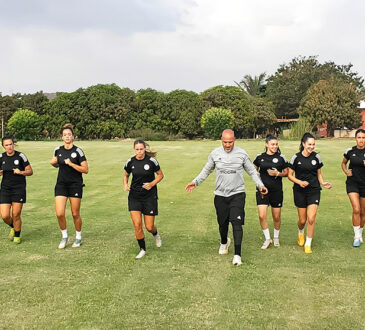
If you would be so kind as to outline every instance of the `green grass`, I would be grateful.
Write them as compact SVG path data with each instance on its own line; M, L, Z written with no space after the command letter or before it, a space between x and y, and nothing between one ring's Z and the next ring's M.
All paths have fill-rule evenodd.
M86 185L82 204L83 230L83 246L79 249L67 248L61 251L56 248L61 237L55 216L53 192L57 171L49 165L54 148L60 142L20 142L16 148L28 156L35 174L27 180L27 202L23 211L22 244L16 246L7 239L9 228L4 224L0 226L0 328L105 329L126 328L149 329L252 328L328 329L333 328L364 329L364 315L365 245L357 249L352 248L351 208L345 190L345 178L340 168L343 152L355 143L350 140L319 140L317 146L325 165L323 169L324 178L334 184L333 190L323 190L311 255L307 255L296 245L297 217L292 196L292 184L285 179L280 248L260 249L263 238L258 222L253 181L246 175L247 188L246 221L244 228L243 266L232 267L232 248L228 256L218 255L219 237L213 203L214 173L190 195L184 192L184 186L199 173L212 149L219 145L219 141L152 142L152 147L159 152L158 159L166 177L159 185L159 214L157 224L163 239L163 248L157 249L150 234L146 234L147 256L141 260L134 259L138 249L127 208L127 195L122 189L122 168L126 160L133 154L132 141L112 142L77 142L88 158L90 172L85 178ZM253 161L256 154L263 151L263 141L237 141L237 146L245 148ZM297 150L299 142L281 141L281 150L289 159ZM75 236L69 208L67 214L69 234Z

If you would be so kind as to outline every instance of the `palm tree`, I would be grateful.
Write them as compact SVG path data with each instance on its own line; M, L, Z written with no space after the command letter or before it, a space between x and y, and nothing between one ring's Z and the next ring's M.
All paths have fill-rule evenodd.
M236 82L237 85L243 89L250 95L254 97L260 95L265 84L266 73L262 73L258 76L251 77L253 76L250 75L245 75L243 79L238 83Z

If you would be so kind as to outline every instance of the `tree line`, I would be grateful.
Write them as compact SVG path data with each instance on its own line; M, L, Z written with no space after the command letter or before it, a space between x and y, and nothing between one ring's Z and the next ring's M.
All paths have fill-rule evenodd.
M301 116L307 120L312 127L326 123L330 134L334 129L343 127L356 128L361 125L360 112L358 108L359 101L364 95L364 79L357 73L352 71L352 65L338 65L333 62L320 63L316 56L293 58L288 64L281 65L274 74L266 78L265 72L254 77L246 75L234 86L215 86L200 93L184 90L176 90L166 93L150 88L134 91L128 88L121 88L115 84L99 85L79 89L70 93L59 92L50 101L42 91L32 94L14 94L10 96L0 96L0 112L5 132L11 133L21 139L32 139L45 137L58 138L63 124L69 122L75 124L75 134L82 139L106 139L132 137L160 135L163 139L169 137L194 138L200 136L217 137L217 132L223 128L232 128L239 138L250 137L275 127L278 118L296 118Z

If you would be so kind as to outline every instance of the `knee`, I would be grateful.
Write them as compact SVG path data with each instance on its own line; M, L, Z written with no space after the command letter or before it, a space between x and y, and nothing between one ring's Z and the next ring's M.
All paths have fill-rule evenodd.
M74 212L73 210L72 215L72 216L75 220L76 219L80 218L80 213L78 212Z
M259 219L261 223L262 222L266 221L266 216L259 215Z
M274 217L273 220L275 224L276 222L276 224L281 222L281 218L279 217Z
M298 220L298 224L299 223L303 225L305 225L306 221L306 219L303 219L299 218Z
M65 212L61 211L56 211L56 215L58 219L64 219L65 217Z
M154 225L146 225L146 229L148 232L152 232L154 228Z
M315 219L313 218L309 218L308 221L309 226L310 225L314 225L315 221Z
M353 214L357 216L361 215L360 214L360 208L358 207L354 207L353 210Z
M234 232L241 232L243 231L242 226L242 224L232 223L232 227Z
M12 213L12 217L13 221L19 221L20 219L20 212L15 212L17 213Z

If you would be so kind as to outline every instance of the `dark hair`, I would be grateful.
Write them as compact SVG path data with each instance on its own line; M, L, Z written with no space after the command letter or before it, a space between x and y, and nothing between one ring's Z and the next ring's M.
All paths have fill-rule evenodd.
M299 150L300 152L304 150L303 142L304 143L306 143L308 139L313 138L314 140L314 136L311 133L307 132L303 135L303 136L301 140L300 147L299 145Z
M365 133L365 129L358 129L357 131L356 129L355 136L355 137L360 133Z
M2 147L4 145L4 141L7 140L12 140L12 141L14 145L14 137L9 135L7 136L2 137Z
M154 152L150 150L150 148L149 144L147 144L144 140L138 139L134 141L134 147L137 144L143 144L146 149L146 154L151 157L155 157L157 154L157 152Z
M277 140L279 139L275 136L270 134L268 134L265 139L265 144L266 144L272 140ZM281 154L280 148L278 148L277 153L280 154ZM266 145L265 147L265 151L266 153L268 149Z
M72 134L73 135L74 135L73 126L72 124L68 123L64 125L61 130L61 134L63 134L63 131L67 129L71 130Z

